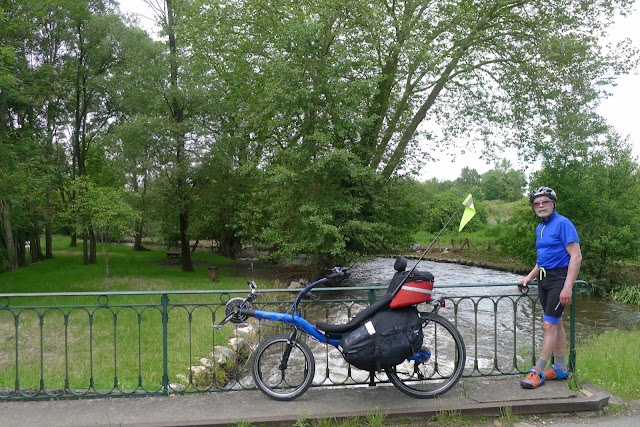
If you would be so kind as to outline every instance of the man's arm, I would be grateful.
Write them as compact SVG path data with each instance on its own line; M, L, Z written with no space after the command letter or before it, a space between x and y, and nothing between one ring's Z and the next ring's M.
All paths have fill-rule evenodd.
M570 256L570 260L566 277L563 289L560 295L560 301L564 306L571 304L572 296L572 289L579 272L582 259L582 256L580 246L578 242L573 242L568 245L566 249Z
M539 271L539 267L537 262L535 266L528 275L518 281L522 283L522 286L526 287L528 283L538 277Z

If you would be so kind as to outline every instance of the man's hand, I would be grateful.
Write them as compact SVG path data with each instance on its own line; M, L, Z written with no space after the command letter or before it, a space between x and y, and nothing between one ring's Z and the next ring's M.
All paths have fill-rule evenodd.
M528 281L529 283L528 277L525 277L519 280L519 282L523 284L519 285L518 286L518 291L521 293L527 294L529 292Z
M560 299L560 303L565 306L570 305L572 301L572 290L570 287L569 289L565 286L561 291L559 299Z

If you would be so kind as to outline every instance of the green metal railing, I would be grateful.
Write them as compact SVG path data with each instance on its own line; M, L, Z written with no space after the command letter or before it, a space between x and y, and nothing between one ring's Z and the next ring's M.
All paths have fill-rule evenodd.
M247 295L245 290L203 290L199 291L92 292L0 294L0 400L137 395L162 395L248 389L254 388L249 367L250 352L262 338L286 327L276 322L258 322L249 318L246 324L229 324L219 331L211 327L225 316L225 303L232 297ZM465 376L517 375L526 372L535 361L537 344L541 330L541 313L536 294L505 293L498 295L449 295L454 288L462 289L477 288L513 291L518 284L460 285L438 286L435 291L444 294L447 305L440 313L453 321L463 335L467 349ZM314 289L312 298L304 302L303 309L308 319L321 320L349 319L377 299L376 295L386 290L386 286ZM314 341L309 343L316 357L317 368L313 386L326 386L376 383L374 376L347 365L336 349ZM260 290L262 294L255 305L264 310L287 311L297 290ZM575 371L575 297L569 314L569 368ZM587 283L576 282L578 288Z

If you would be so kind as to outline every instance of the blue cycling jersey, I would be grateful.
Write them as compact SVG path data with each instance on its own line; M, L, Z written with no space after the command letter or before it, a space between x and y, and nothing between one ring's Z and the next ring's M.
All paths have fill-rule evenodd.
M538 266L547 269L568 267L570 259L570 255L565 249L570 243L575 242L579 243L579 240L576 228L569 219L555 212L549 219L541 222L537 227L536 245L538 260L537 259Z

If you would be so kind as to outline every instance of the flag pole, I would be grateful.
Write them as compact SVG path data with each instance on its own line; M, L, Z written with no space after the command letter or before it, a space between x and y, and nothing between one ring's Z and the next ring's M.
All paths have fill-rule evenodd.
M423 259L443 232L453 219L462 207L465 206L463 201L458 207L455 212L451 216L447 222L430 244L420 257L416 263L406 276L405 279L416 269L420 261L424 260Z

